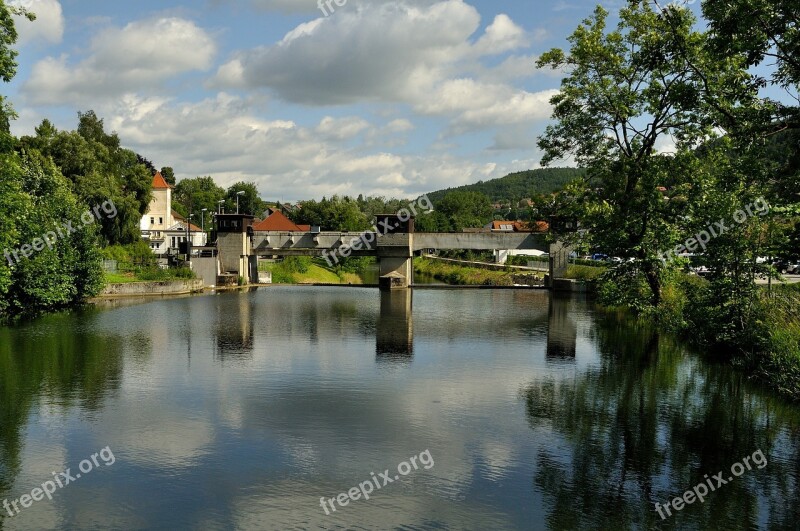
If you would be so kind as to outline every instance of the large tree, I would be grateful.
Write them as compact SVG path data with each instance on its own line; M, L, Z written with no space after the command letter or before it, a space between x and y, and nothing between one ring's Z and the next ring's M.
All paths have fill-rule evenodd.
M704 179L692 148L714 138L718 125L719 104L707 94L719 95L718 87L736 88L740 97L752 90L742 56L733 54L725 61L718 61L710 55L705 34L694 29L695 19L689 9L671 8L661 11L640 0L632 0L620 13L616 29L607 29L608 12L598 6L592 17L584 21L569 38L570 52L554 49L542 55L536 65L566 71L560 92L552 98L554 124L548 127L538 144L544 152L543 165L572 156L588 172L583 197L585 217L596 243L607 253L636 259L637 268L643 272L655 306L660 303L663 272L661 253L680 241L682 221L693 216L688 203L664 201L663 187L682 197Z
M21 149L26 152L34 150L52 158L63 174L72 182L74 191L82 202L90 208L111 200L117 208L117 215L112 218L105 216L101 218L101 233L109 244L124 244L136 242L142 237L139 228L141 218L150 206L152 175L137 153L122 147L117 133L105 133L103 121L92 110L84 113L78 113L79 123L76 131L59 131L46 119L36 129L36 136L27 136L20 139Z

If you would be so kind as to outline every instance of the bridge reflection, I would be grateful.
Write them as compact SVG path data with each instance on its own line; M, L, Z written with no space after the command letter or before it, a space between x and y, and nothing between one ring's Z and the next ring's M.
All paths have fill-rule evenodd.
M412 309L413 290L396 290L394 291L382 291L380 295L380 310L376 330L376 354L378 360L393 362L410 362L413 357L413 313Z
M547 297L547 310L542 306L532 306L530 314L514 316L497 323L498 329L507 329L510 321L515 326L521 326L528 330L532 338L546 336L546 346L545 355L548 362L562 363L575 361L578 330L577 324L571 314L573 304L569 294L550 293ZM377 360L389 362L409 362L413 360L414 348L413 290L381 291L380 298L380 309L375 328ZM448 329L448 335L466 337L477 333L476 328L482 328L485 322L462 322L454 329ZM432 331L423 325L422 335L426 336Z
M567 361L574 360L576 355L577 325L570 316L571 299L569 295L552 292L549 299L548 318L548 325L546 359L554 361Z

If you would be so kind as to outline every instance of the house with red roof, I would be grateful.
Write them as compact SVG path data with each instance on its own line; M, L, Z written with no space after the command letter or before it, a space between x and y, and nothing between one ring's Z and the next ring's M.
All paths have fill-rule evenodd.
M311 225L299 225L294 223L279 210L268 209L267 216L264 220L253 225L253 231L290 232L311 232Z

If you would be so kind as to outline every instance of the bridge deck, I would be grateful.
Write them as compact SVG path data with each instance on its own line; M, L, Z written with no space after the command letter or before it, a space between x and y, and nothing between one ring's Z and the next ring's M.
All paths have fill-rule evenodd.
M353 256L377 255L379 247L405 247L415 251L427 249L459 249L482 250L509 249L532 249L547 252L549 248L545 234L537 233L434 233L390 234L381 236L373 232L358 233L348 232L328 232L312 233L255 231L253 238L253 253L261 255L318 255L345 245L351 248Z

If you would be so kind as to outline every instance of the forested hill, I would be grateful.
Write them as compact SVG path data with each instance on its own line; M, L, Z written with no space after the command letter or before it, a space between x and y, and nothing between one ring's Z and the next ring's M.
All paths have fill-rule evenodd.
M571 181L582 176L586 170L574 168L542 168L510 174L504 177L459 187L436 191L428 194L429 198L435 203L442 199L447 193L454 191L470 191L483 193L493 201L499 201L529 198L537 194L544 194L558 191Z

